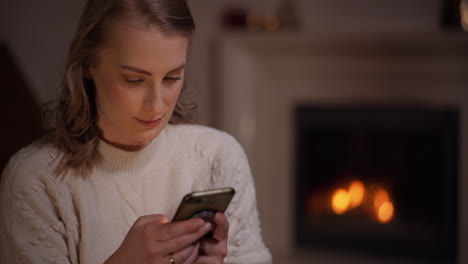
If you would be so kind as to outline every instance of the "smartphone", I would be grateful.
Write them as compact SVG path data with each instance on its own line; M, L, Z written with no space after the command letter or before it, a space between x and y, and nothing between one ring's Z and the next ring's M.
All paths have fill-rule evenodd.
M184 196L171 222L185 220L192 218L199 217L212 224L212 228L206 236L211 237L216 227L214 220L214 216L216 212L220 212L224 213L226 210L235 193L234 189L230 187L227 188L215 189L190 193Z

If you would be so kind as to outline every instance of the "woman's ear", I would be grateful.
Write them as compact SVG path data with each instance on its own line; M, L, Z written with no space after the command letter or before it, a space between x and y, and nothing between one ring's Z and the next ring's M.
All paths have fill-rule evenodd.
M94 60L91 60L87 62L83 68L83 77L90 80L94 80L95 64Z

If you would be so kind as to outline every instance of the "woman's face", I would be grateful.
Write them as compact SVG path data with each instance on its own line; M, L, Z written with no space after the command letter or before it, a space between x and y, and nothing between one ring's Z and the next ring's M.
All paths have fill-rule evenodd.
M109 30L104 47L99 50L95 63L89 67L90 78L94 80L97 98L98 125L102 133L104 140L122 149L129 150L138 150L143 148L159 135L170 119L180 94L183 85L186 57L189 41L187 37L180 35L170 35L164 34L154 27L145 27L131 24L117 23Z

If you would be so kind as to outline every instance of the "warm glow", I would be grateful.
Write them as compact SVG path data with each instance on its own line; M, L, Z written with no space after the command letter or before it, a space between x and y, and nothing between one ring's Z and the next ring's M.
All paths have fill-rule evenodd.
M332 207L333 211L337 214L342 214L348 209L350 202L350 196L346 190L342 189L338 189L333 193L332 200Z
M388 192L384 189L379 189L375 192L374 197L374 207L376 211L379 210L382 205L390 200Z
M389 223L395 216L395 206L390 195L389 191L379 184L365 184L362 180L355 179L347 184L345 188L335 188L332 193L331 197L326 199L330 202L323 203L325 202L319 197L327 197L322 194L315 195L314 197L308 196L307 203L308 210L312 213L317 211L330 210L330 207L335 214L342 215L349 211L356 211L356 215L363 213L367 214L378 222L384 224Z
M315 210L315 200L313 195L309 194L308 198L307 199L307 209L309 214L313 214Z
M360 206L363 201L365 193L365 189L364 184L360 181L356 180L351 183L349 187L350 205L351 208L354 208Z
M381 223L388 223L393 218L394 212L394 208L392 203L390 202L384 202L379 208L377 212L377 220Z
M392 202L390 201L390 197L388 193L385 189L381 188L374 193L374 206L376 217L378 222L383 223L387 223L391 221L394 215L394 206Z

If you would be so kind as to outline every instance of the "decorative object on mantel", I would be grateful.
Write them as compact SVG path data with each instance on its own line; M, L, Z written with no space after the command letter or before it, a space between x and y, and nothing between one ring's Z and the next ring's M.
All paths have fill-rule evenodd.
M239 7L234 7L230 6L232 7L226 7L223 12L222 17L223 26L228 29L245 29L246 25L246 20L247 12L245 8Z
M259 14L254 12L252 12L248 14L246 18L246 24L247 30L252 31L261 31L263 27L263 19L262 15Z
M460 4L460 14L462 27L463 27L465 31L468 31L468 0L462 0Z
M280 25L280 21L277 15L273 14L266 14L262 15L258 13L252 12L250 12L246 17L246 29L249 31L259 32L262 31L270 32L274 32L278 31Z
M252 32L276 32L280 30L286 30L290 31L295 30L299 27L299 20L297 16L295 6L291 0L281 0L279 4L276 12L270 13L262 13L250 11L242 7L226 7L223 13L223 24L226 29L235 30L246 30Z

